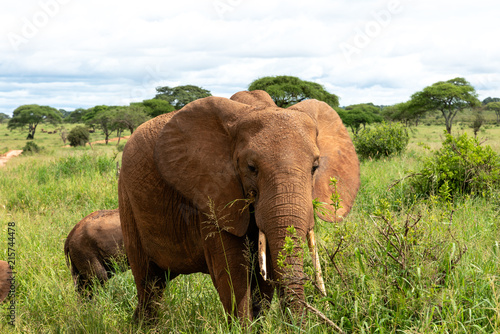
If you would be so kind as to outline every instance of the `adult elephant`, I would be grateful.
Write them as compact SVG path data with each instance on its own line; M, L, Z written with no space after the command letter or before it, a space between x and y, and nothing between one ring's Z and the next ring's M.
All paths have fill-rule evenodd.
M197 272L209 273L226 311L243 319L251 319L260 312L264 300L271 300L275 286L280 296L293 310L300 311L304 302L303 279L303 261L298 251L289 252L282 264L284 243L290 226L295 226L295 241L304 242L314 227L313 198L329 203L332 190L329 184L330 176L338 180L337 189L342 200L342 208L336 212L337 216L322 214L321 218L331 221L339 220L349 212L359 187L359 163L351 140L337 113L326 104L315 100L307 100L286 109L278 108L265 91L238 92L230 99L210 97L192 102L177 112L159 116L140 126L125 145L119 182L119 207L125 246L138 291L138 303L134 317L152 317L155 313L154 306L162 294L167 281L179 275ZM259 241L263 247L259 249L259 261L250 261L249 251L255 255Z

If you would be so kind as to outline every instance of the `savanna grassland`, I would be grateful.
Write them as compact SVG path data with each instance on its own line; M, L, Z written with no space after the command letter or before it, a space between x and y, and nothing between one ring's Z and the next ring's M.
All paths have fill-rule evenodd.
M500 331L500 191L495 189L485 197L456 196L452 198L436 196L415 199L407 186L407 179L394 183L419 168L423 157L430 154L418 143L423 143L434 149L441 146L444 127L436 125L412 127L410 143L405 153L395 157L377 160L366 160L361 163L361 187L351 214L341 223L335 225L319 222L316 227L328 297L322 297L311 282L306 284L307 301L348 333L491 333ZM46 134L37 131L34 141L44 148L41 153L13 158L0 171L0 258L7 259L8 224L15 222L16 327L9 325L9 301L0 308L0 332L39 333L211 333L246 332L236 323L228 324L217 294L208 275L196 274L177 278L167 286L160 308L160 319L156 325L133 324L132 316L136 303L135 285L130 271L118 274L99 290L92 301L82 301L75 292L72 279L64 258L63 245L69 232L80 219L96 210L117 208L118 204L116 163L122 159L115 142L78 148L65 147L57 134ZM274 301L265 318L255 320L254 328L263 333L302 332L313 333L336 332L315 314L308 313L301 329L282 315ZM0 154L9 149L22 149L26 142L26 133L6 131L6 125L0 125ZM495 152L500 153L500 127L491 125L478 133ZM308 253L304 251L306 271L313 278L312 265ZM469 128L455 125L453 133L472 132ZM92 141L102 139L101 135L93 134Z

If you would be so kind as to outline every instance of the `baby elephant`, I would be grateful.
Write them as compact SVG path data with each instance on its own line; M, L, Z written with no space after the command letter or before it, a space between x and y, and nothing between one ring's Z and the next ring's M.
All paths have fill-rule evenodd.
M83 294L85 291L91 298L91 288L95 278L103 285L115 272L116 264L123 264L118 267L129 268L127 259L125 253L118 208L114 210L102 210L91 213L80 221L72 230L67 237L64 248L67 264L70 268L77 291Z

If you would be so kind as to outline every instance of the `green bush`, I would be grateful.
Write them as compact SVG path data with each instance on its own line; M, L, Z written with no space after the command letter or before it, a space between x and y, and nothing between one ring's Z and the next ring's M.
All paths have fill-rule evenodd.
M87 128L83 126L77 126L70 131L67 138L70 143L70 145L74 147L79 146L85 146L85 144L89 141L90 135Z
M354 140L354 144L358 155L362 158L379 158L384 156L388 156L401 153L405 150L409 142L409 135L407 130L401 123L382 123L366 129L359 134Z
M35 142L29 140L23 148L23 154L30 154L39 153L42 149L42 148L38 146Z
M412 190L425 195L442 195L445 197L450 198L457 194L467 194L484 196L491 193L494 188L500 186L500 156L492 150L490 146L481 146L479 141L475 138L469 138L466 133L459 136L455 137L445 132L445 138L440 149L433 152L431 156L425 159L422 170L414 174L410 182Z

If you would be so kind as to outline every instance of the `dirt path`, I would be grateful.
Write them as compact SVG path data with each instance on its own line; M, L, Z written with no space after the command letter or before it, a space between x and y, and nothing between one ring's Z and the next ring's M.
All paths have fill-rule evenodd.
M0 155L0 167L2 167L6 164L8 160L19 155L24 151L22 150L12 150L3 155ZM105 143L105 140L102 140L93 142L91 143L94 144ZM109 142L118 141L118 138L112 138L107 141ZM131 136L123 136L125 137L121 137L121 139L127 139ZM65 147L70 147L70 145L66 145Z
M12 150L3 155L0 155L0 167L4 166L7 162L10 159L19 155L24 151L22 150Z

